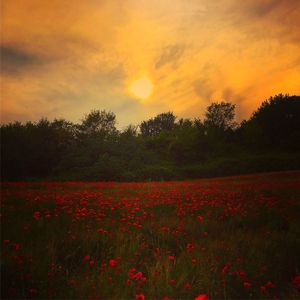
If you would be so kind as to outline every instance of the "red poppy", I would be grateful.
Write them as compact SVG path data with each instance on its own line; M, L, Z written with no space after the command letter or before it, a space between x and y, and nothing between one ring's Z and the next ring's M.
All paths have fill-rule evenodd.
M109 261L109 265L112 269L113 268L117 265L117 260L113 259L110 259Z
M83 261L86 262L90 261L91 258L90 255L86 255L85 257L84 255Z
M275 286L273 282L269 280L266 285L266 287L270 288L274 288Z
M184 285L184 289L188 289L186 290L192 289L192 285L189 283L187 283Z
M205 294L201 294L194 299L196 300L209 300L208 296Z
M95 261L94 260L90 260L89 263L89 264L91 267L95 265Z
M21 245L18 243L14 243L13 246L16 251L19 251L21 249Z
M37 212L34 212L33 217L37 220L39 220L41 216L41 213L39 211L35 211Z
M295 286L296 288L300 290L300 275L298 275L294 277L292 281L292 282Z
M197 215L197 220L200 222L204 221L203 220L203 218L200 214L198 217Z

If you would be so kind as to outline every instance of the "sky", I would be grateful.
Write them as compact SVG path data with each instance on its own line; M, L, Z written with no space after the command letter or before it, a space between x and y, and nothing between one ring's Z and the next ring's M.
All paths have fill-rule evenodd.
M116 114L119 129L131 124L137 124L160 113L171 111L178 117L203 117L206 108L211 102L228 101L236 104L236 116L238 121L248 118L261 102L276 94L300 95L300 0L106 0L2 0L0 9L1 35L0 43L1 57L0 73L1 123L20 121L36 121L43 117L50 119L63 118L77 123L93 109L112 111Z

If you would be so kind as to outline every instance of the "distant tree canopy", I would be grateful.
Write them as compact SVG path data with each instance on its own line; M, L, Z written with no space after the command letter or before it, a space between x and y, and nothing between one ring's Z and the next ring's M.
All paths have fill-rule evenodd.
M252 143L260 141L261 146L271 146L275 147L300 149L300 96L291 96L279 94L264 101L258 109L254 112L249 120L242 123L242 130L245 136L246 139L248 134L249 139Z
M208 105L204 119L179 119L171 112L162 113L137 125L130 125L122 131L116 129L116 115L112 112L101 110L94 110L87 114L78 125L63 119L56 119L51 122L45 118L35 122L22 123L18 122L1 125L1 172L2 180L19 180L42 179L69 180L153 180L233 174L261 170L268 170L292 168L300 168L300 97L279 94L264 101L248 120L243 121L239 126L235 121L235 105L229 102L216 102Z
M223 131L230 129L232 129L236 126L236 122L234 121L235 115L235 105L231 103L225 102L222 102L218 103L213 103L209 105L205 114L206 119L205 120L205 126L208 127L213 127L219 129Z
M168 112L166 113L162 113L153 118L146 121L144 121L140 124L140 128L142 136L146 137L155 136L159 135L162 131L170 131L174 129L175 127L175 122L176 118L172 112Z
M115 114L111 112L106 112L105 110L99 111L101 110L93 110L82 120L82 124L80 126L81 131L86 134L91 135L97 133L111 134L115 132L116 130L116 118Z

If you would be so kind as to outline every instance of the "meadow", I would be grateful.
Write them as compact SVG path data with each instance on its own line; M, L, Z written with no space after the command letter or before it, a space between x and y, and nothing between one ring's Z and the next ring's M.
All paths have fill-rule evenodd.
M300 299L300 171L229 177L168 182L122 183L104 182L3 182L1 191L1 298L26 299L30 298L43 299L195 299Z

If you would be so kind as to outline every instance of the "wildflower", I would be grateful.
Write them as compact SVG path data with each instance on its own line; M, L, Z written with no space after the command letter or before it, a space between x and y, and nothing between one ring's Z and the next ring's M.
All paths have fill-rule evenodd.
M188 243L186 247L186 248L188 252L192 251L195 247L195 245L190 243Z
M274 288L275 286L273 282L269 280L266 285L266 287L270 288Z
M132 278L138 280L142 278L143 276L142 272L137 272L136 274L132 276Z
M203 220L203 218L200 214L198 217L197 215L197 220L200 222L204 221Z
M93 267L95 263L95 261L94 260L90 260L89 263L90 267Z
M267 287L263 285L260 287L261 292L265 293L267 291Z
M10 240L6 239L2 242L5 244L5 245L10 243Z
M239 271L237 271L237 274L240 275L238 276L242 278L245 277L245 271L241 270Z
M37 294L38 290L35 288L31 288L30 287L29 292L31 295Z
M136 294L136 299L139 300L144 300L145 298L146 297L142 294Z
M192 289L192 285L190 283L186 283L184 286L184 289L188 289L186 290L191 289Z
M113 268L117 265L117 260L113 259L110 259L109 261L109 265L112 269Z
M21 245L18 243L14 243L13 246L16 251L19 251L21 249Z
M299 291L300 289L300 275L295 276L292 281L292 282Z
M48 278L52 278L54 276L54 272L50 271L47 273Z
M228 263L224 265L221 272L223 273L221 274L223 274L227 273L230 267L230 263L229 265Z
M194 264L194 266L197 262L197 259L193 258L192 260L192 264Z
M129 273L132 277L136 271L136 269L135 268L131 268L129 269Z
M175 257L171 255L169 257L168 255L168 259L171 261L174 261L175 259Z
M243 284L244 288L250 288L251 284L249 281L244 281Z
M33 215L34 219L39 220L41 216L41 213L38 211L34 212Z
M171 285L175 285L176 284L176 280L172 279L169 281L170 286Z
M196 300L209 300L208 296L205 294L201 294L194 299Z
M91 258L90 255L85 255L83 259L84 262L86 262L90 261Z

